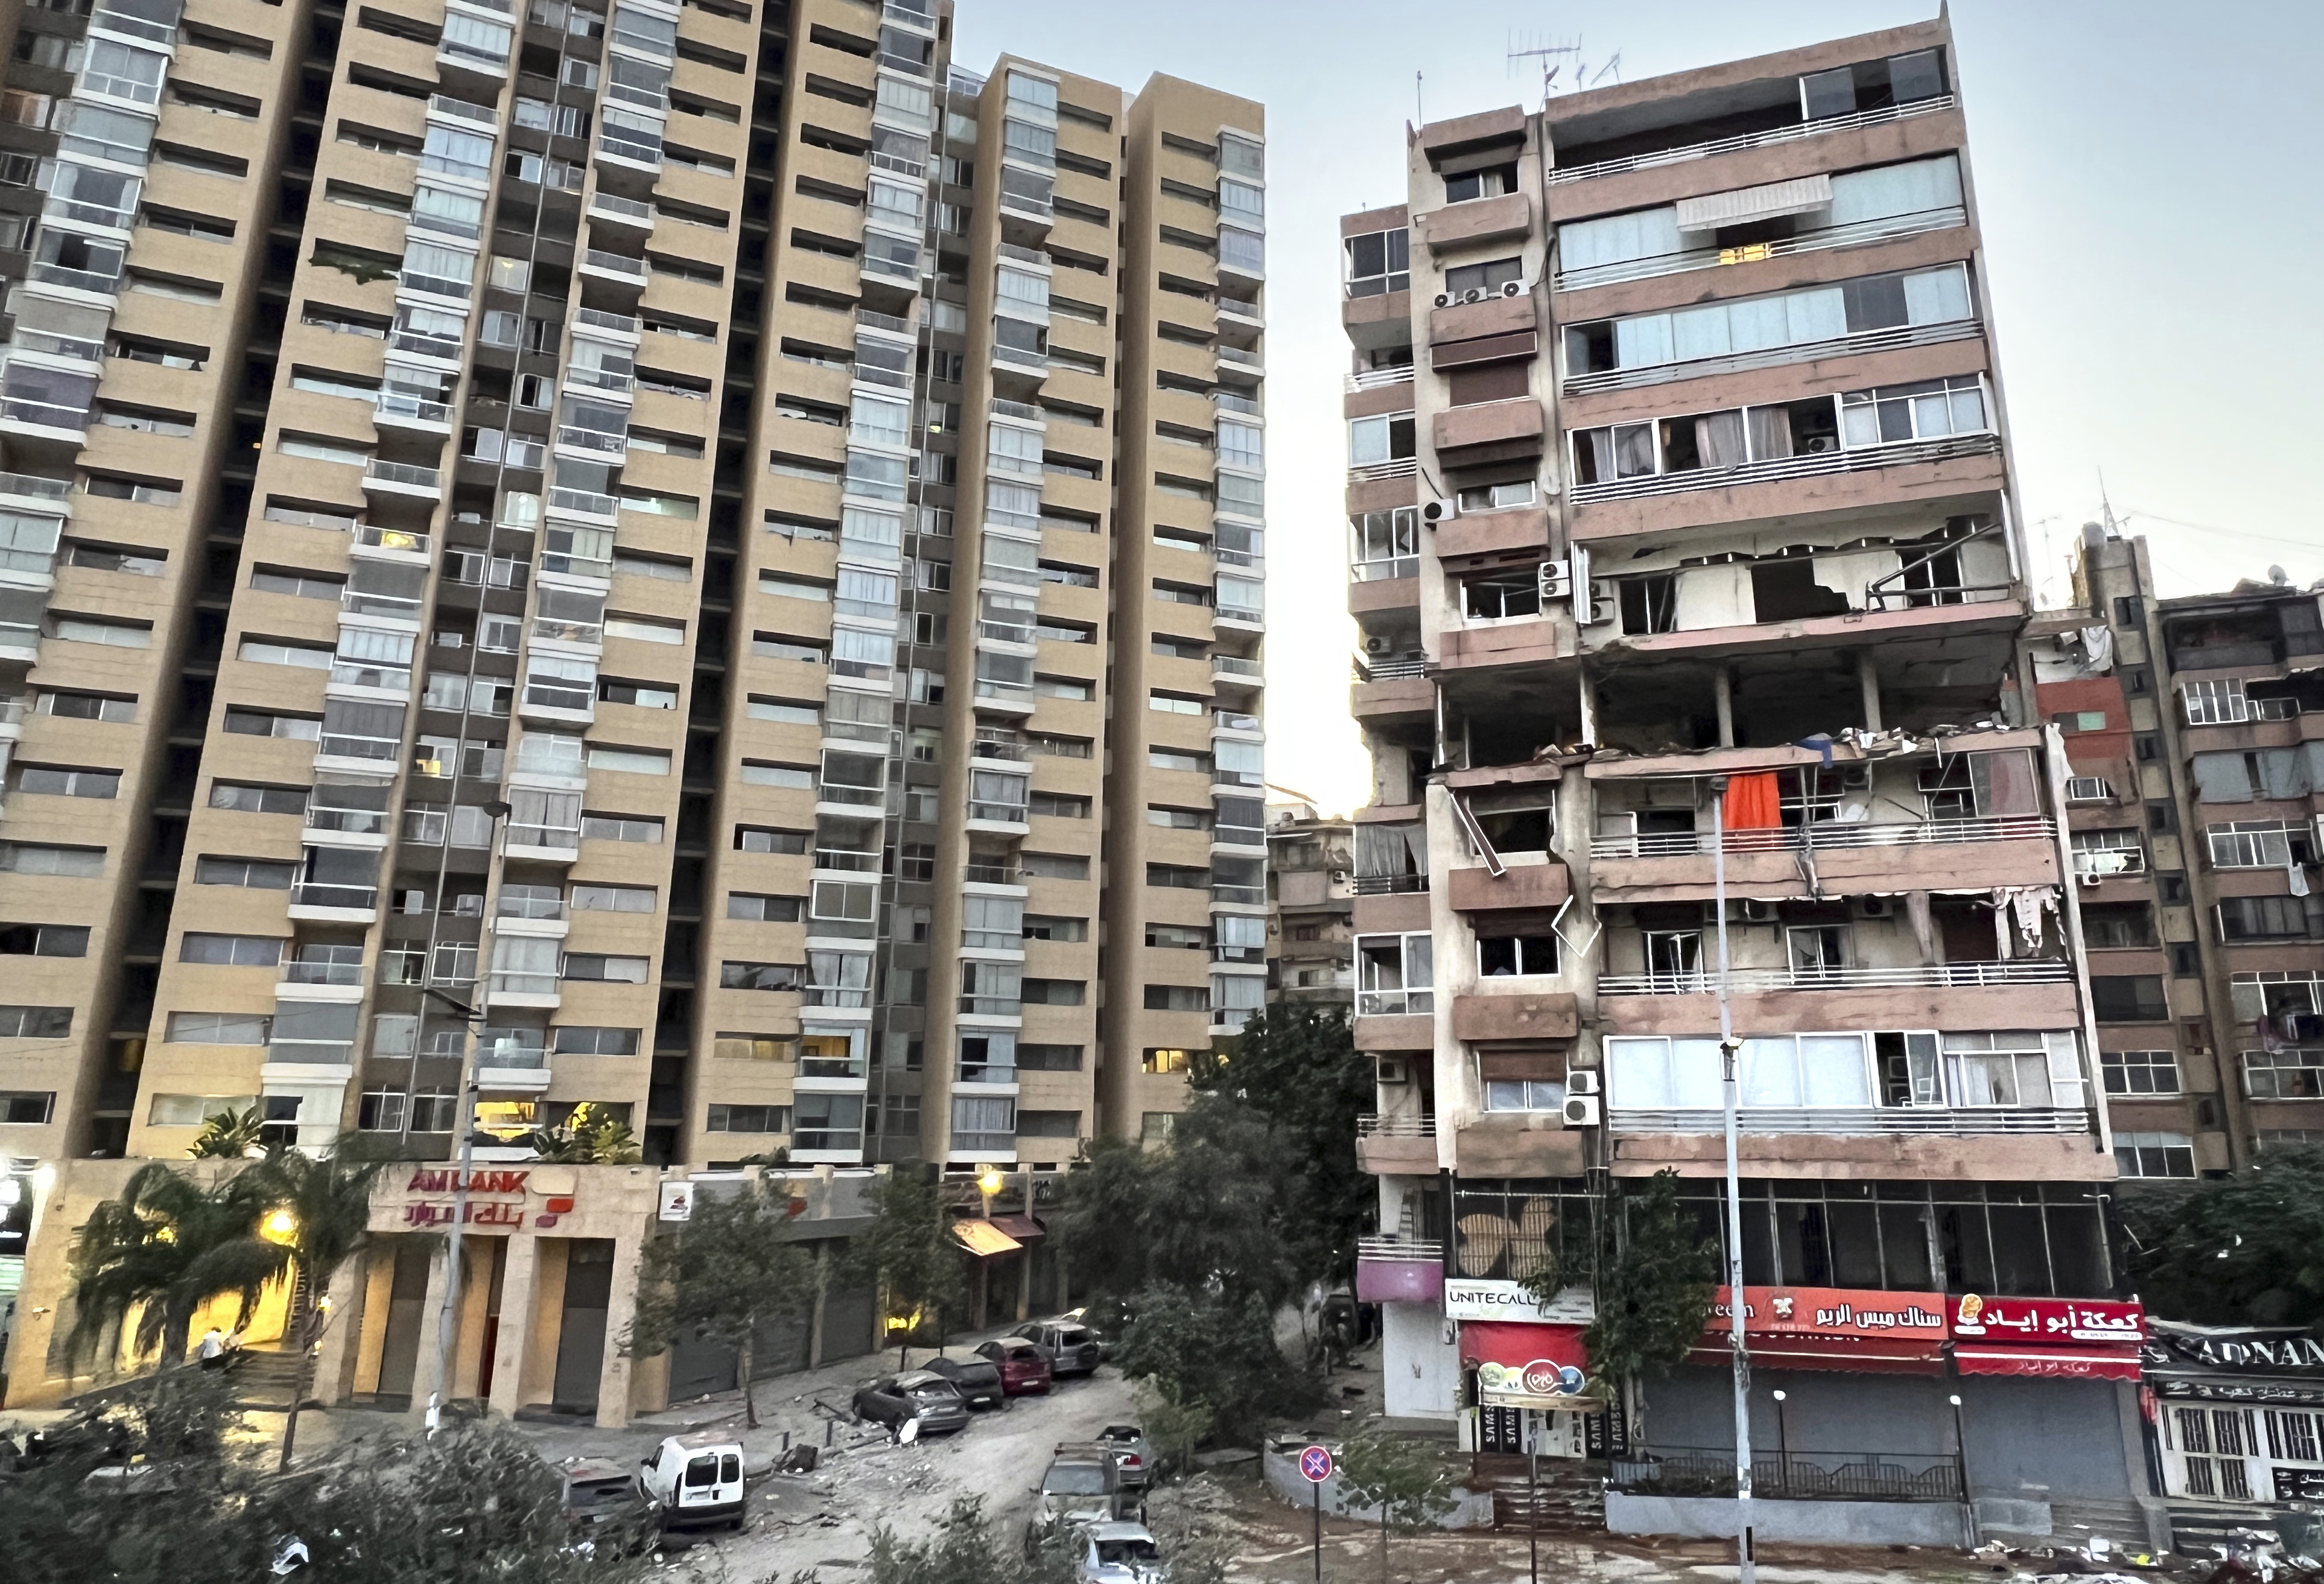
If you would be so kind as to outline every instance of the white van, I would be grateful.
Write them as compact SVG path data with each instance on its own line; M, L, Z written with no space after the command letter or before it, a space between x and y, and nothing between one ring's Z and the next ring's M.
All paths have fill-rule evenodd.
M729 1434L706 1432L666 1438L653 1455L642 1459L637 1482L641 1494L659 1514L664 1530L710 1526L721 1524L740 1529L744 1513L743 1450Z

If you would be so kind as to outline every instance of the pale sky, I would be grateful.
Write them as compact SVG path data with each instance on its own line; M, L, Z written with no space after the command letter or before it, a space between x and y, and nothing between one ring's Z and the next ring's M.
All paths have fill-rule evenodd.
M1952 15L2017 473L2043 595L2056 600L2077 525L2098 514L2100 473L2116 512L2147 537L2166 594L2218 589L2279 563L2301 586L2324 578L2324 523L2311 480L2323 427L2324 215L2319 215L2316 108L2324 66L2324 6L2241 0L2198 8L2151 0L1963 0ZM1346 704L1352 625L1345 616L1342 380L1349 356L1339 326L1337 217L1402 199L1404 125L1420 106L1430 120L1540 98L1538 69L1507 62L1510 47L1580 42L1593 73L1618 51L1619 79L1633 80L1929 17L1920 1L1567 0L1556 6L1486 0L1449 6L1403 0L959 0L956 60L980 71L1004 50L1134 88L1156 71L1206 83L1266 104L1269 147L1268 773L1336 812L1367 800L1366 764Z

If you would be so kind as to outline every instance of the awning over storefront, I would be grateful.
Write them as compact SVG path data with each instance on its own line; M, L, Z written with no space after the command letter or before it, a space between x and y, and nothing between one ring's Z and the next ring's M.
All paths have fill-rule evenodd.
M980 1257L992 1257L1018 1251L1023 1246L1021 1243L1001 1229L996 1221L973 1218L954 1221L951 1229L953 1237L971 1253Z
M1954 1359L1960 1374L2041 1377L2135 1380L2141 1377L2142 1363L2138 1347L2015 1348L1965 1343L1955 1344Z
M1744 1289L1747 1346L1752 1363L1758 1367L1876 1373L1941 1374L1946 1333L1945 1301L1941 1293L1748 1286ZM1717 1366L1729 1358L1732 1313L1729 1288L1719 1288L1706 1331L1689 1355L1689 1362Z
M1032 1216L1021 1214L998 1214L991 1217L988 1224L1021 1244L1045 1236L1045 1229Z
M1582 1394L1587 1373L1582 1326L1498 1321L1462 1321L1459 1328L1459 1354L1462 1368L1476 1370L1479 1402L1483 1404L1545 1409L1592 1410L1603 1405Z

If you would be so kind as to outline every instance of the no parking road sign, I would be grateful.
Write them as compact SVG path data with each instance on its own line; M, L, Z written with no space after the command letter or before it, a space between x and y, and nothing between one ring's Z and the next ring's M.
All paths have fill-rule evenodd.
M1304 1449L1299 1457L1299 1468L1302 1475L1309 1481L1319 1486L1329 1479L1333 1472L1334 1465L1333 1455L1327 1448L1320 1445L1314 1445Z

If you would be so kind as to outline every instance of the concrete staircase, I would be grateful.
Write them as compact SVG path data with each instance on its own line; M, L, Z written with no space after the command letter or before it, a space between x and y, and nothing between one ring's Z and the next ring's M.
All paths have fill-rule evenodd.
M2172 1551L2182 1555L2204 1556L2211 1554L2211 1547L2233 1545L2243 1530L2258 1530L2274 1533L2277 1509L2255 1504L2172 1497L2167 1504L2172 1533Z
M227 1373L237 1407L276 1412L288 1410L299 1380L300 1358L295 1352L252 1348L242 1350Z

